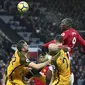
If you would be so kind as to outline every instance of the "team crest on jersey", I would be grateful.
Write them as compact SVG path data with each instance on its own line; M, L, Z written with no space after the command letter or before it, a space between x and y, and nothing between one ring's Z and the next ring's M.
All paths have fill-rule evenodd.
M61 36L65 36L65 33L62 33Z
M29 62L31 61L28 59L26 59L27 64Z

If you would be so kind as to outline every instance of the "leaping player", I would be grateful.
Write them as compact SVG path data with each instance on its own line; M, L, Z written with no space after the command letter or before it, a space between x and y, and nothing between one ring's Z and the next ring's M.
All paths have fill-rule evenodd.
M61 35L58 40L62 42L61 48L63 48L65 50L69 50L68 54L69 56L69 60L71 57L72 51L74 47L76 44L77 43L79 43L82 47L85 53L85 41L73 27L73 23L72 19L68 18L66 18L62 20L60 26L62 32ZM53 40L49 42L45 44L44 43L44 47L48 47L49 45L49 44L53 43L57 43L57 40ZM71 80L72 78L71 82L71 85L73 85L74 81L74 76L72 72L71 76L72 76Z

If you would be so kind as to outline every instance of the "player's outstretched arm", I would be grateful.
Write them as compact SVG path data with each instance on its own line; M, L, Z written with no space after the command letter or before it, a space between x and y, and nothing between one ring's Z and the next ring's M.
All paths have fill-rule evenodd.
M47 62L37 64L33 62L30 62L28 66L32 68L39 69L44 68L42 67L46 66L50 64L50 61L45 61Z
M49 85L53 85L52 84L54 80L54 72L52 72L52 75L51 80Z
M56 43L56 40L51 40L53 41L50 41L44 44L43 46L48 48L49 44Z
M50 65L52 66L49 66L49 70L48 71L47 76L50 81L49 85L53 85L52 84L54 80L54 66ZM49 78L50 76L50 80Z
M70 47L69 47L65 45L61 45L58 47L62 49L66 52L67 52L71 50Z
M85 46L85 41L79 34L79 32L77 38L79 43L83 46Z
M2 85L5 85L6 79L6 74L4 74L3 77L2 81Z

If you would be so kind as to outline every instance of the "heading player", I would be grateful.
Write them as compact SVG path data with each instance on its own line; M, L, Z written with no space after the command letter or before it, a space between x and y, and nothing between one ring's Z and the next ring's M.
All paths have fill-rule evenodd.
M82 47L85 53L85 41L73 27L73 23L72 19L68 18L66 18L62 20L60 26L62 32L60 36L59 36L57 40L53 40L45 44L44 43L44 47L48 47L49 45L49 44L53 43L57 43L57 41L60 41L62 43L61 48L62 48L66 51L70 51L68 52L67 53L69 57L70 60L72 58L70 57L72 53L72 51L74 47L76 44L77 43L79 43ZM74 78L72 78L72 80L71 85L73 85ZM73 76L73 75L74 74L70 75Z
M71 52L72 50L76 44L77 43L78 43L82 46L84 51L85 51L85 41L75 29L73 29L73 23L72 19L68 18L66 18L62 20L60 25L62 33L61 35L62 41L63 46L64 45L66 45L70 48Z
M73 27L73 23L72 19L68 18L66 18L62 20L60 25L61 31L62 31L61 36L59 36L58 40L62 42L62 47L64 48L65 47L69 49L70 51L71 53L73 49L77 42L78 43L82 46L82 47L85 52L85 41L80 35ZM44 43L44 47L48 47L49 44L53 43L57 43L57 40L53 40L49 42L45 44Z

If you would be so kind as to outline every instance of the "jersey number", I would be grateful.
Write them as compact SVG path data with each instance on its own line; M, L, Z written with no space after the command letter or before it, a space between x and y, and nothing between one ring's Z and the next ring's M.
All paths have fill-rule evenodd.
M16 60L16 58L17 57L13 56L12 61L12 66Z
M63 58L63 63L66 63L66 68L68 68L68 63L66 58Z
M72 44L74 45L76 42L76 37L73 37Z

